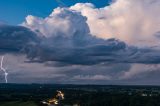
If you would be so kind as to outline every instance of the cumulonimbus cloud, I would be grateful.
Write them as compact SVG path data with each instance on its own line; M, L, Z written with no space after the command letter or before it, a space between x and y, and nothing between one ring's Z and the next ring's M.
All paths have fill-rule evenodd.
M151 40L155 41L155 40L159 39L153 35L159 30L158 28L159 26L153 21L154 19L150 17L145 18L142 14L147 15L145 9L146 7L142 5L139 1L135 0L134 2L130 0L126 1L127 0L118 0L111 5L103 8L97 9L90 3L82 4L84 3L79 3L69 8L58 8L54 9L52 13L48 17L44 18L37 17L29 15L26 20L22 25L31 29L36 32L40 35L45 37L46 39L42 41L41 45L38 47L34 47L34 49L30 49L30 53L28 57L35 58L42 61L53 61L66 62L70 64L97 64L105 62L112 62L147 63L159 63L158 59L159 59L158 50L151 50L147 48L143 49L139 49L134 47L129 46L125 43L134 43L138 44L138 42L142 39L141 43L145 45L145 44ZM131 17L131 12L134 13L136 8L135 7L131 8L132 4L136 4L140 8L139 12L141 13L139 17L136 17L136 13ZM146 6L151 0L143 1ZM150 23L147 28L151 29L145 29L146 26L145 23ZM152 6L155 5L158 9L158 6L153 2ZM120 59L118 58L123 56L127 58ZM122 43L120 40L124 41L127 41ZM158 22L159 19L157 18L156 22ZM153 16L157 14L152 13ZM156 11L154 6L153 10ZM151 13L147 14L151 16ZM103 31L103 37L101 35ZM105 37L107 39L101 39ZM109 39L111 38L117 38L115 39ZM134 42L130 42L131 39ZM150 42L155 44L156 42ZM116 39L121 39L117 41Z
M58 73L67 75L66 76L65 79L72 78L71 81L88 80L124 80L137 75L137 74L149 72L151 69L143 71L137 69L137 66L132 66L132 64L144 64L148 67L150 67L150 64L159 64L160 62L159 47L153 48L147 46L157 46L159 39L160 33L159 35L160 28L158 15L159 5L159 0L118 0L110 5L103 8L97 8L92 5L94 4L86 3L79 3L71 7L59 8L54 9L52 13L48 17L44 18L33 16L31 15L27 16L25 22L23 22L21 26L17 26L1 25L0 28L0 53L9 51L14 52L24 51L23 52L30 60L30 62L37 62L36 64L40 64L38 62L42 62L47 66L52 66L56 65L64 71L66 70L66 66L69 71L62 73L59 71ZM75 73L75 70L81 70L81 71ZM75 66L79 68L73 68L72 66ZM85 66L86 70L82 70ZM105 72L105 75L101 74ZM139 71L134 71L136 69Z
M43 18L32 16L30 15L26 17L26 22L23 23L23 25L34 30L36 30L40 32L46 36L56 35L60 33L62 35L71 35L75 34L75 31L80 31L82 36L83 34L87 32L88 34L88 29L84 25L86 21L86 19L90 30L90 33L94 36L101 38L106 39L112 38L119 39L129 44L141 46L154 46L159 44L159 38L156 37L155 34L160 31L160 18L159 20L160 1L158 0L116 0L116 1L112 3L108 6L106 6L102 8L98 8L94 7L94 5L90 3L78 3L73 6L66 8L58 8L53 11L50 16L47 17L43 19ZM68 10L68 13L62 15L62 12L67 12L63 10ZM76 15L72 15L76 12L80 12L80 13ZM85 16L82 19L81 15Z
M45 62L50 61L56 61L61 63L70 64L90 65L97 64L106 63L104 62L113 63L143 63L148 64L153 63L157 64L160 63L159 58L160 60L159 50L155 50L151 48L140 48L129 46L124 42L113 38L107 39L101 39L98 33L96 36L92 35L92 31L90 32L91 27L89 21L91 17L86 15L91 14L86 12L90 11L97 14L97 16L92 16L92 21L95 20L93 25L99 22L99 19L103 19L105 22L108 18L104 15L112 7L115 12L116 10L115 8L119 8L117 3L124 3L127 7L132 1L118 0L116 2L107 7L99 9L95 9L92 4L77 4L69 8L56 8L48 17L44 18L32 16L30 15L26 17L26 21L22 25L28 28L18 26L17 29L13 30L9 27L5 28L1 27L1 36L8 34L11 38L15 36L23 39L15 39L24 43L23 47L19 47L20 43L15 42L9 47L13 47L15 44L19 49L23 49L29 58L33 61ZM40 42L24 47L24 45L28 45L28 43L35 39L40 39ZM103 28L97 26L95 30L100 31L107 28L104 25ZM144 1L144 4L148 3L153 0ZM137 1L136 1L132 3L142 3ZM37 37L38 38L33 38L33 35ZM128 33L128 37L132 35ZM126 14L125 10L127 9L124 9L125 15ZM96 21L95 18L99 17ZM119 28L123 28L120 25ZM122 8L127 8L126 6ZM23 37L23 32L25 33ZM19 37L20 33L22 35ZM117 36L117 38L122 39ZM152 35L153 38L156 37ZM2 43L2 47L3 45L5 43ZM98 14L102 14L99 16L98 15ZM129 30L131 30L129 26ZM29 41L26 39L30 39ZM118 11L117 15L120 10ZM143 8L145 7L140 7ZM9 46L4 46L7 47Z

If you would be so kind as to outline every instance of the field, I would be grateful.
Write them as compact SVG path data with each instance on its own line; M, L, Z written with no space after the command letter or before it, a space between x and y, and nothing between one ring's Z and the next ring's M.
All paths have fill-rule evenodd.
M26 102L12 101L14 102L3 102L5 103L2 102L0 106L37 106L34 102L30 101Z
M55 95L57 90L61 90L65 94L65 98L62 102L62 106L74 106L72 105L77 104L80 106L160 106L160 87L156 86L116 86L96 85L55 85L47 84L49 85L37 84L0 84L0 106L41 106L39 101L46 100L47 100L51 98Z

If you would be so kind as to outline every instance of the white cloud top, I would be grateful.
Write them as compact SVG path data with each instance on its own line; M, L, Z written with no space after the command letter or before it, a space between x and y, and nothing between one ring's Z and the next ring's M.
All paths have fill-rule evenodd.
M154 46L159 44L159 39L155 36L158 31L159 33L160 29L160 17L159 19L160 1L158 0L118 0L116 1L110 5L102 8L95 8L93 4L89 3L78 3L73 6L66 8L56 8L49 16L44 19L39 17L31 16L32 15L27 16L26 21L22 24L25 26L34 30L36 30L42 33L43 35L48 36L55 36L61 34L61 35L70 36L74 35L78 31L83 37L83 34L88 33L88 28L86 24L86 20L92 35L102 38L106 39L110 38L114 38L119 39L128 43L129 44L141 46ZM84 17L80 16L82 14Z
M157 45L159 41L154 35L159 31L160 31L160 17L159 13L160 7L160 1L158 0L117 0L117 1L113 3L109 6L107 6L103 8L96 8L91 4L87 4L79 3L71 7L71 9L78 11L82 13L82 15L87 17L87 22L93 35L106 39L111 38L116 38L126 42L130 44L139 45Z

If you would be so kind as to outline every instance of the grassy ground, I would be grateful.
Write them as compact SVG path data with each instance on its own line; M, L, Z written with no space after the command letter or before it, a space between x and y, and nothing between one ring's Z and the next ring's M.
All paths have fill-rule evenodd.
M37 106L35 103L30 101L26 102L21 102L15 101L17 102L10 102L0 103L0 106Z

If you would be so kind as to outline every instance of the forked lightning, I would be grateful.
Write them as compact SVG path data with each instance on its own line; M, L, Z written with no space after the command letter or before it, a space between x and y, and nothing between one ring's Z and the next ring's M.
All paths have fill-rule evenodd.
M4 72L5 78L5 82L8 83L8 79L7 78L8 74L6 70L3 66L4 55L3 57L2 55L1 61L0 70Z

